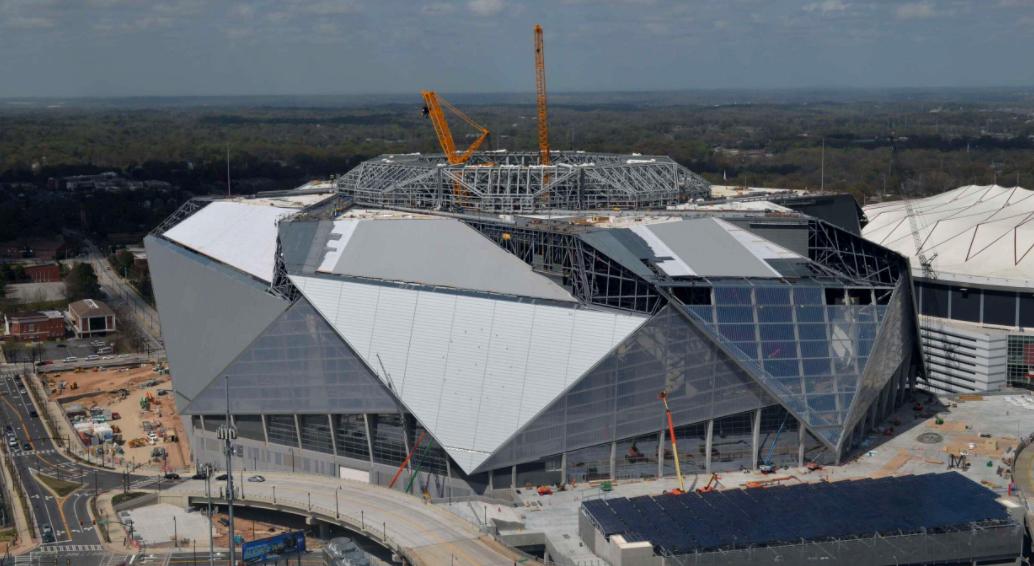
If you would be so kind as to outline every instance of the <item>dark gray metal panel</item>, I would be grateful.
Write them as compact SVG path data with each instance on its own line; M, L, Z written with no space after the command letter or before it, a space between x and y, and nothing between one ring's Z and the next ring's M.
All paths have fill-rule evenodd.
M333 225L330 221L288 221L280 223L278 232L281 244L281 249L287 271L292 274L310 274L314 273L326 249L325 245Z
M754 220L727 218L726 220L758 235L806 258L809 254L809 229L807 223L771 222L759 222Z
M216 413L225 411L225 385L222 376L228 376L232 413L237 414L273 414L288 411L295 414L362 413L396 412L398 405L386 388L307 301L300 299L259 335L187 408L185 412L192 414Z
M178 408L182 410L193 398L218 375L221 370L287 307L288 303L266 292L264 286L247 276L163 239L148 236L145 240L163 338L170 366Z
M773 400L708 338L669 306L664 308L578 381L482 464L476 471L488 470L604 443L659 431L664 425L663 408L657 396L663 390L667 390L675 424L680 426L775 404Z
M551 280L534 272L528 265L501 249L472 228L457 220L449 218L428 219L388 219L359 221L331 272L335 274L415 283L512 295L567 301L574 300L569 293Z
M656 281L656 275L643 263L642 259L654 259L654 255L644 241L629 230L617 229L601 229L578 235L582 240L594 248L639 276L648 281Z

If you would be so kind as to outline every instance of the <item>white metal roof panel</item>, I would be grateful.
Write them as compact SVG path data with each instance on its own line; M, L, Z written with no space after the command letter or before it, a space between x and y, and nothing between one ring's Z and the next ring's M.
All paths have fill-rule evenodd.
M207 205L163 234L167 238L218 261L268 282L272 280L276 247L277 223L281 218L297 211L293 209L228 201L216 201Z
M321 278L291 276L293 283L376 373L387 382L380 365L389 373L403 403L427 428L466 472L472 471L515 432L645 321L645 316L626 313L594 311L547 304L525 303Z
M524 262L507 252L461 221L451 218L429 217L372 218L337 220L318 271L325 273L429 285L572 302L574 298L565 289L546 277L535 272Z
M919 260L920 253L924 256L938 279L1021 287L1034 286L1034 225L1034 192L1020 187L993 186L966 186L911 202L895 201L873 204L863 208L869 221L861 233L864 237L910 258L914 275L926 276Z
M631 231L641 236L659 257L671 257L679 261L663 261L658 264L670 276L695 275L706 277L750 277L765 278L780 277L780 273L771 267L766 260L776 257L776 249L795 258L801 257L753 234L746 234L736 226L712 217L701 217L667 222L663 222L633 227Z

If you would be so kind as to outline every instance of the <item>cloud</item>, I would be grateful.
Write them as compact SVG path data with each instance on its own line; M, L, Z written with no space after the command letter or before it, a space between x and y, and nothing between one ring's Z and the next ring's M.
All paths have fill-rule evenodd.
M467 4L469 10L480 16L490 16L495 15L502 11L505 7L505 3L504 0L470 0Z
M810 3L803 6L802 9L807 12L818 12L825 13L845 11L849 5L840 0L822 0L824 1Z
M52 28L56 25L52 19L36 16L16 16L2 20L2 27L13 29L35 30Z
M928 19L936 16L936 11L932 3L928 1L901 4L897 7L895 12L898 19Z

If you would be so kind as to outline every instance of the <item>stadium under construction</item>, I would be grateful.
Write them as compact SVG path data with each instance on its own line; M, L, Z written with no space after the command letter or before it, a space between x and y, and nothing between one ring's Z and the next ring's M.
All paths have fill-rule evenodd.
M226 392L247 468L319 473L388 485L406 459L413 480L393 486L439 498L535 484L598 479L671 477L675 462L664 441L665 414L658 395L664 391L671 409L683 470L700 472L838 461L857 447L865 432L902 402L921 369L909 269L905 259L833 224L781 207L778 212L678 210L674 205L708 198L708 184L666 158L581 154L582 166L536 165L495 152L476 156L492 165L467 164L457 173L442 156L382 156L361 165L329 189L287 191L255 197L191 200L145 239L179 408L189 423L197 463L220 461L216 429L225 422ZM635 210L613 210L619 203L637 203ZM511 173L469 173L464 170L515 170Z

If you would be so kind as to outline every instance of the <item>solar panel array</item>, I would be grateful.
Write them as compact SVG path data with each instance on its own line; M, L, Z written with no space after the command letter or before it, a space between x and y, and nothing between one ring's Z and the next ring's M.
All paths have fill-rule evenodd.
M965 528L974 523L1009 522L1010 518L1003 506L996 502L994 493L956 473L949 473L771 487L763 489L734 489L703 494L665 495L583 501L583 512L606 537L620 533L628 542L649 541L660 555L677 555L726 549L792 544L804 542L953 530Z

